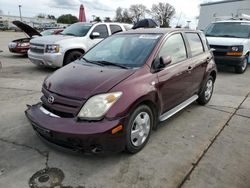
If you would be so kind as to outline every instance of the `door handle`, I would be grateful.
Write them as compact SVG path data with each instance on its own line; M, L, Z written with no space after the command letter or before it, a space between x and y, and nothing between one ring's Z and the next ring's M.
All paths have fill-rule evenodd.
M191 66L189 66L187 70L187 71L190 75L192 69L194 68Z

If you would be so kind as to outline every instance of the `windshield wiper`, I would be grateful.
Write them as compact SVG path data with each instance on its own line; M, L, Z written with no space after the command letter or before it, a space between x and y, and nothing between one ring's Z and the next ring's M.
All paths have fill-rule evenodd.
M103 61L93 61L99 63L103 65L107 65L116 66L124 69L128 69L129 68L123 65L117 64L112 62L101 60Z
M85 62L97 65L102 66L103 66L103 64L95 61L91 61L83 57L80 59L83 59Z
M78 36L72 33L63 33L63 35L76 36Z
M239 37L231 35L218 35L218 37L228 37L239 38Z

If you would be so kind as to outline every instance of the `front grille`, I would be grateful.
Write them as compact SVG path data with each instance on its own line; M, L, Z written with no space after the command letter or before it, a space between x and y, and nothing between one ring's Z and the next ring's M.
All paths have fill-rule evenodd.
M216 49L213 51L214 56L225 56L228 51L229 51L230 47L228 46L213 45L210 45L210 48Z
M49 91L44 88L43 87L42 91L44 95L41 97L42 105L45 109L56 115L61 116L59 117L70 118L75 117L78 113L84 101L80 100L73 99L56 94ZM53 96L54 98L54 99L53 103L49 103L48 100L49 96Z
M44 53L44 49L45 45L41 44L30 43L30 50L31 52L40 53Z

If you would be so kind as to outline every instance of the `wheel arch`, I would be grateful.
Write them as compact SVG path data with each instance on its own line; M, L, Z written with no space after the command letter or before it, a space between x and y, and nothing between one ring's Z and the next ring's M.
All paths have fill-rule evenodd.
M64 53L63 62L63 66L65 64L65 60L68 54L73 51L78 51L82 53L83 55L85 52L85 50L81 48L75 48L73 49L69 49Z
M131 105L129 109L130 109L130 112L132 112L138 107L142 105L145 105L149 107L152 111L154 120L153 127L151 128L156 129L157 127L158 119L160 111L159 105L156 103L159 103L159 100L157 99L154 101L153 102L152 97L147 96L143 96L138 99Z

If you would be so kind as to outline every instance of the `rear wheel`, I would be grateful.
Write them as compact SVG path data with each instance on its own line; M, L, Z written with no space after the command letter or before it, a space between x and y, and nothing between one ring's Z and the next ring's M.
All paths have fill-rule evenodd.
M66 65L76 60L80 57L81 57L83 53L79 51L71 51L73 52L69 52L66 56L65 58L64 65Z
M142 105L137 108L134 111L131 115L129 119L129 123L127 127L126 134L126 152L131 153L136 153L140 151L146 144L148 141L152 128L154 120L153 117L153 113L151 109L147 106L146 105Z
M200 94L198 99L197 100L198 103L202 105L204 105L208 103L212 96L214 87L214 80L212 76L209 76L209 77L206 82L203 90Z
M248 64L248 58L246 57L243 61L241 65L240 66L236 66L235 68L235 72L240 74L244 73L247 68Z

